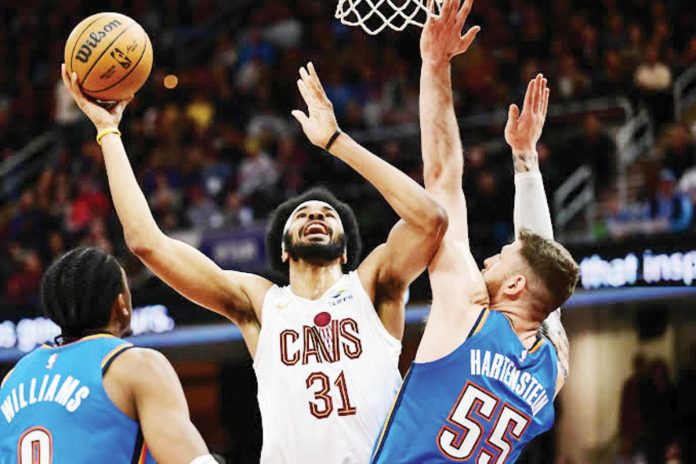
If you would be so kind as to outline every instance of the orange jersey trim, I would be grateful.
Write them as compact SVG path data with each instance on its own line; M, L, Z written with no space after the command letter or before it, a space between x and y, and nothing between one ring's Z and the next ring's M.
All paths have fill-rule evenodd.
M137 463L140 464L146 464L147 458L147 446L145 442L144 442L141 448L141 450Z
M542 337L540 337L529 351L529 353L533 353L537 351L542 345L545 341L546 340Z
M380 454L383 443L386 433L390 427L392 420L392 416L397 404L400 403L403 391L409 379L411 369L409 368L400 387L398 392L393 401L387 417L384 424L375 448L374 454L371 459L371 461Z
M481 317L472 334L473 335L477 334L484 326L488 316L490 312L490 308L485 308Z

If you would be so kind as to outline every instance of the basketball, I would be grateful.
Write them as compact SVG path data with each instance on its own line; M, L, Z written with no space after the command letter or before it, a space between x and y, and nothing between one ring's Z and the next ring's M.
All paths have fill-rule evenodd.
M133 19L122 14L111 12L105 12L93 15L83 20L71 31L65 46L64 59L68 73L75 72L83 92L90 97L103 101L123 100L136 93L143 85L149 76L152 68L153 55L151 42L145 30Z

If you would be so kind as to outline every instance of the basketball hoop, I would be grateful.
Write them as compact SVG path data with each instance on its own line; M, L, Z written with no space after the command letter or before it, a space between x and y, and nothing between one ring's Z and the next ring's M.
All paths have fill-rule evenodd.
M387 28L402 32L408 25L423 26L428 14L436 15L443 0L434 0L436 11L428 12L427 4L429 0L339 0L336 11L335 16L343 24L351 26L361 26L369 35L375 35Z

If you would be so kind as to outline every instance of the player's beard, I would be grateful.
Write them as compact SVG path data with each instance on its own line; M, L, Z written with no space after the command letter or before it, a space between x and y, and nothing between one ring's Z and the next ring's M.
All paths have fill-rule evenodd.
M342 256L346 248L346 243L345 234L341 234L327 243L305 243L301 241L294 241L286 236L286 249L291 258L297 260L303 260L308 262L317 264L334 261Z

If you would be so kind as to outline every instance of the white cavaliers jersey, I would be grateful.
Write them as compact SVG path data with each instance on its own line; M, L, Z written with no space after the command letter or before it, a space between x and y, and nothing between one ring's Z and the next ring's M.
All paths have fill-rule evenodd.
M262 464L281 463L331 464L368 463L373 448L402 380L397 366L402 344L385 330L355 271L343 276L317 300L308 300L294 295L289 287L273 287L268 290L263 303L261 329L254 364L258 385L258 396L263 428Z

